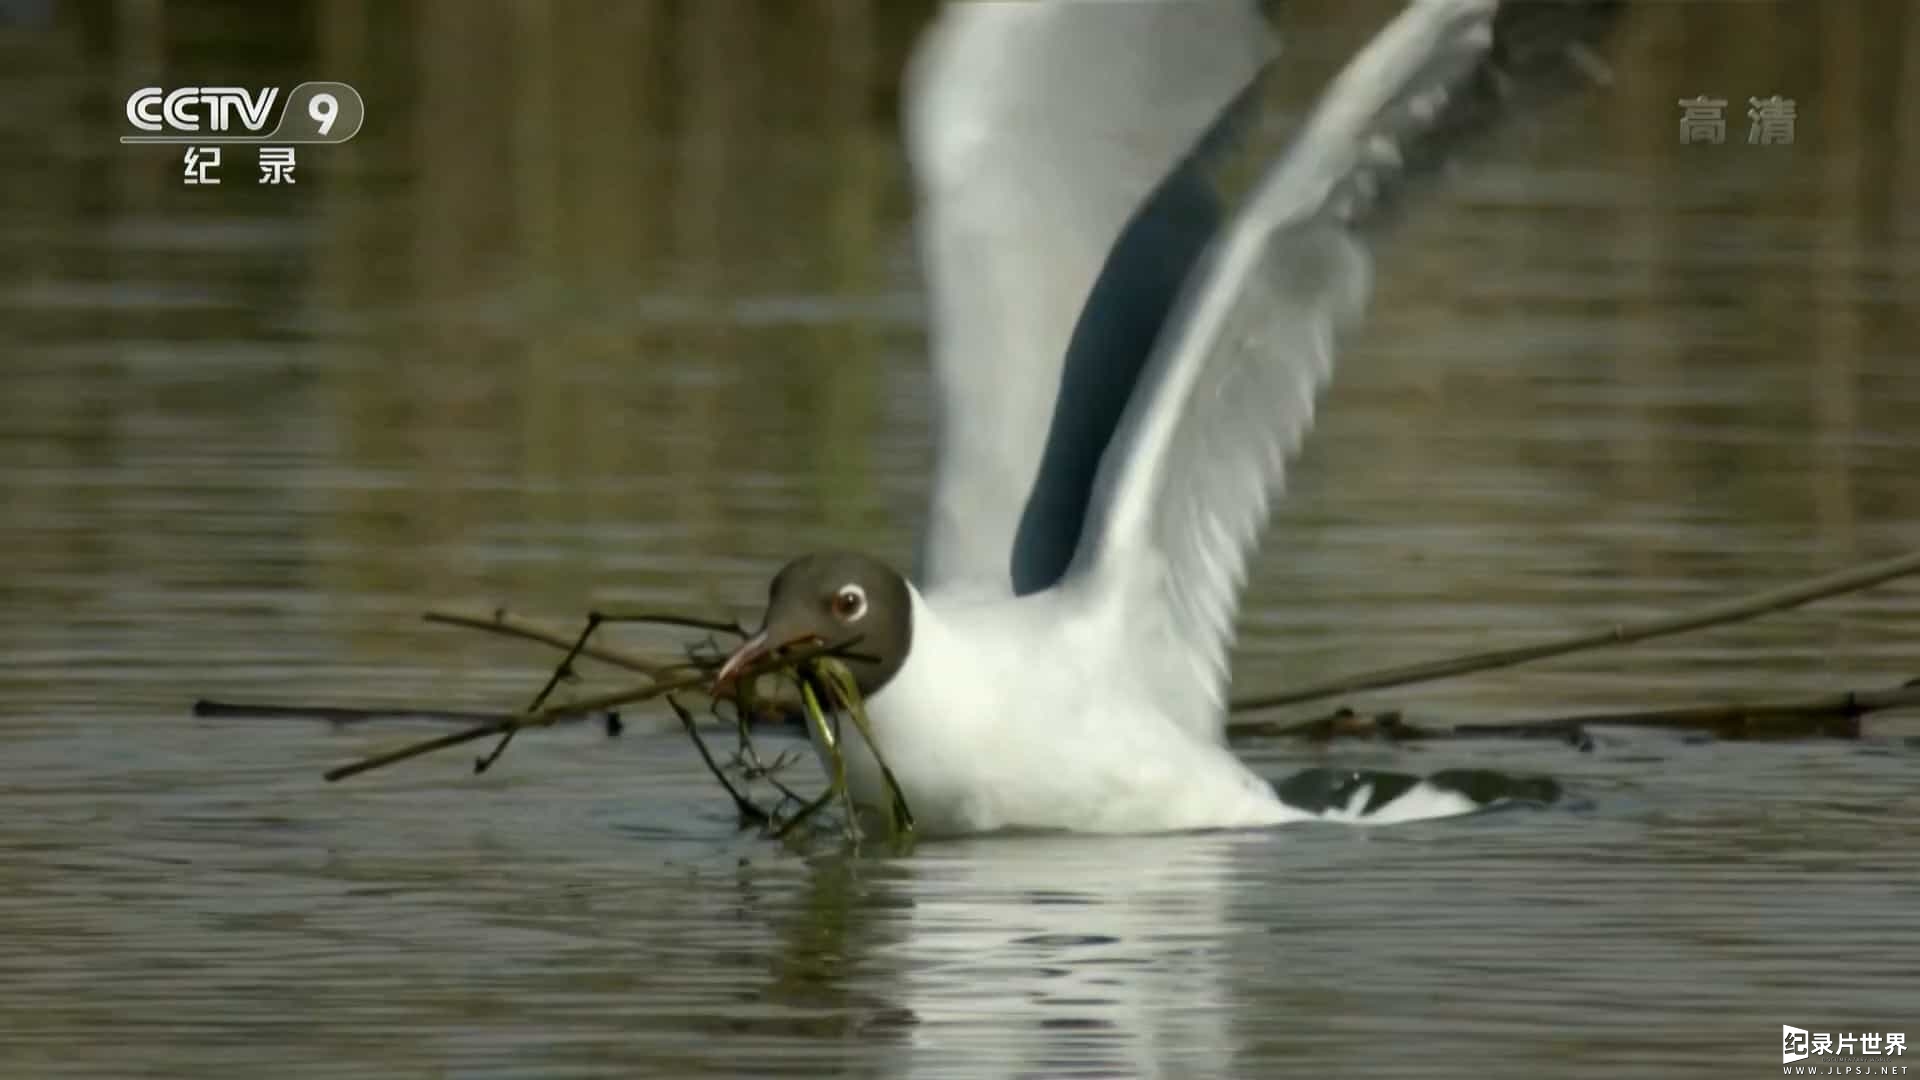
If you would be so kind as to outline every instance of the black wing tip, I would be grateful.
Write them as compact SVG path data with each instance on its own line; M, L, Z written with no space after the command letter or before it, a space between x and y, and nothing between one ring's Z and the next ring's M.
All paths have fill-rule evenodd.
M1367 791L1366 803L1358 809L1361 819L1375 814L1423 784L1442 793L1461 795L1482 810L1500 806L1548 807L1562 800L1565 792L1557 780L1543 776L1518 776L1487 769L1448 769L1425 776L1380 770L1312 768L1271 783L1277 795L1286 805L1315 815L1347 810L1360 792Z

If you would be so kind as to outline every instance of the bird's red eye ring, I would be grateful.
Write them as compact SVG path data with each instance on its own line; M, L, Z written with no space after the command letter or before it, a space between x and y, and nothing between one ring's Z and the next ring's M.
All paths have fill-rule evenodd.
M856 584L847 584L837 591L832 600L832 608L835 616L845 622L853 622L865 616L868 606L865 590Z

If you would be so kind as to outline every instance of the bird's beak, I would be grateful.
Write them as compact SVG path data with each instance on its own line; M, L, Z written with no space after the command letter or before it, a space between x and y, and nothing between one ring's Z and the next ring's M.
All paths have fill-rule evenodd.
M819 644L822 639L810 632L792 632L791 626L784 629L769 622L762 630L746 640L726 659L715 678L714 689L719 691L755 662L793 647Z
M769 630L764 628L746 640L724 661L716 676L713 688L717 691L735 679L743 669L772 652Z

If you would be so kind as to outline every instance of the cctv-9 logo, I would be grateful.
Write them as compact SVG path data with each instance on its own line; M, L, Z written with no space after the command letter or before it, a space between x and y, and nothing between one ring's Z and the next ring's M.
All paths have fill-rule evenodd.
M271 133L266 131L268 117L281 91L271 87L252 91L238 87L185 87L168 91L156 86L137 90L127 98L126 113L129 122L143 134L122 137L123 142L181 143L213 139L233 142L344 143L358 133L365 119L364 101L350 84L332 81L302 82L288 94Z

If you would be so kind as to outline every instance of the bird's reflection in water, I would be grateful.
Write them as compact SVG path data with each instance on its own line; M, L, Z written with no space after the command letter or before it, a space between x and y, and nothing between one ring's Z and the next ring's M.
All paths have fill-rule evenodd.
M809 896L779 932L789 948L779 966L783 992L809 985L819 1003L850 1012L847 1034L866 1037L869 1051L891 1043L887 1074L930 1075L958 1070L975 1074L1231 1074L1236 1044L1224 1005L1228 885L1236 851L1275 842L1271 833L1226 832L1118 837L1035 834L927 844L906 860L823 859L813 864Z

